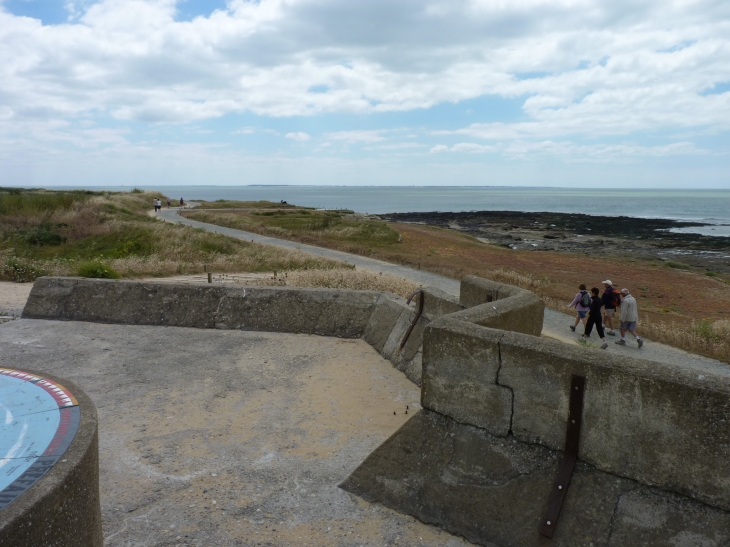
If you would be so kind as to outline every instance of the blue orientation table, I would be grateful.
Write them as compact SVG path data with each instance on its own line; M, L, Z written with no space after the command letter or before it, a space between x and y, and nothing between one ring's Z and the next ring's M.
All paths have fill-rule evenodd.
M80 411L77 401L69 390L49 379L16 370L0 368L0 511L29 488L57 463L72 441L79 427Z

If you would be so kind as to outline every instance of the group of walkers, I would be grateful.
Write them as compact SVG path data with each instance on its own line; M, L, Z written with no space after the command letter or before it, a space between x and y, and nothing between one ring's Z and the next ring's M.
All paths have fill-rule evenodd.
M594 327L602 341L601 349L607 349L608 345L605 335L616 336L613 319L617 309L619 309L619 327L621 338L614 343L621 345L626 345L626 333L628 332L636 339L638 348L643 347L644 341L637 333L638 309L636 301L627 288L617 291L612 285L611 279L603 280L604 291L599 297L600 289L594 286L589 293L584 283L579 286L579 291L567 307L574 307L577 313L575 323L569 327L574 333L579 323L583 322L584 330L583 338L588 340ZM608 330L604 331L604 320ZM600 314L603 307L604 313Z
M153 203L154 211L157 212L161 211L163 204L162 206L162 202L160 199L154 198ZM171 206L171 201L168 197L167 200L167 207L170 208ZM180 200L180 207L184 206L184 202L182 197Z

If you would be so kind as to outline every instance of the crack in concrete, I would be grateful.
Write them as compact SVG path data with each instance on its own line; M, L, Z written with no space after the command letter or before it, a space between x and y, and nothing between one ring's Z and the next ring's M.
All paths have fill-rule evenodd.
M217 319L222 305L224 301L227 297L228 296L224 295L220 297L218 305L213 315L213 320L212 322L213 328L216 328L217 323ZM245 295L245 289L244 291L244 297Z
M496 385L505 388L509 390L510 394L510 398L511 406L510 410L509 427L507 435L514 435L513 429L514 411L514 402L515 398L514 389L507 385L500 383L500 375L502 367L501 342L504 336L502 334L497 342L498 358L498 368L496 373L495 382Z
M617 514L619 505L623 497L638 488L638 486L634 486L636 487L620 492L616 499L610 521L609 521L607 537L606 542L606 546L609 547L611 543L611 541L615 519Z

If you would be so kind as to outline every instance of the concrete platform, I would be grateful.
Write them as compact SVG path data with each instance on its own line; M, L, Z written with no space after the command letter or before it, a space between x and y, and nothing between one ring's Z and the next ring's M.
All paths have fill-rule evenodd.
M342 339L305 335L20 319L0 325L0 367L38 369L73 380L92 398L98 408L102 511L105 546L199 545L250 546L328 545L337 546L373 545L456 546L469 544L442 530L351 495L336 487L375 449L419 410L420 390L362 339Z

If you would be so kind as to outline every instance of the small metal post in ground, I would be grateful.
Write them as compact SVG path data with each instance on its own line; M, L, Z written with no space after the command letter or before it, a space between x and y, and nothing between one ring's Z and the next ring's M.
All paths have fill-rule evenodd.
M207 275L208 281L208 283L212 283L212 273L210 272L209 271Z

